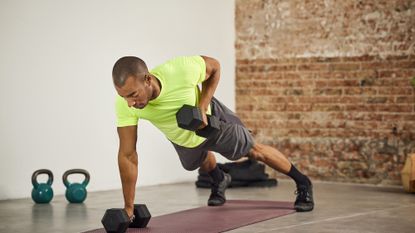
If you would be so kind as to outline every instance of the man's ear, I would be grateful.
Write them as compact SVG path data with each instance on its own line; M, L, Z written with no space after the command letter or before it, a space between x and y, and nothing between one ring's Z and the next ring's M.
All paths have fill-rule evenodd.
M149 86L150 84L151 86L151 76L147 74L146 74L144 78L145 83Z

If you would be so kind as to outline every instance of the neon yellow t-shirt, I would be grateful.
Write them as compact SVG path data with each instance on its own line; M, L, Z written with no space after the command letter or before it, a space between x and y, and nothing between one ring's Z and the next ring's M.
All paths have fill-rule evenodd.
M180 57L172 59L163 64L158 66L149 72L161 82L161 90L159 95L156 99L149 101L145 108L141 109L132 108L128 107L127 101L117 94L116 101L117 127L121 127L137 125L140 118L149 121L165 134L168 139L176 144L189 148L193 148L204 142L205 138L197 136L194 132L179 128L176 119L176 112L185 104L196 106L199 104L200 92L198 85L205 80L206 70L206 65L204 59L200 56L189 56L185 57ZM210 114L210 106L208 112Z

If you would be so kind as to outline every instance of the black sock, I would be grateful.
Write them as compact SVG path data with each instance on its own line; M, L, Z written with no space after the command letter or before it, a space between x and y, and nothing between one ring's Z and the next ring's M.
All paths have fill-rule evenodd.
M217 166L215 166L215 168L209 172L208 173L209 175L212 179L214 183L219 183L224 179L224 175L222 170Z
M291 168L290 171L285 175L287 175L293 179L296 183L298 187L298 185L303 185L310 186L311 184L311 182L308 177L303 174L297 170L293 164L291 164Z

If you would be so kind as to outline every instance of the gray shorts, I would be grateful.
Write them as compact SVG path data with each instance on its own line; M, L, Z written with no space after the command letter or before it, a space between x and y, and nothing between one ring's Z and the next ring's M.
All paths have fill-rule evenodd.
M220 119L220 130L215 134L210 136L200 145L194 148L188 148L172 143L178 154L181 162L184 168L189 171L197 169L201 166L207 155L208 151L213 151L218 153L230 160L237 160L247 155L254 143L254 140L249 131L235 114L223 104L215 98L213 96L211 103L212 114Z

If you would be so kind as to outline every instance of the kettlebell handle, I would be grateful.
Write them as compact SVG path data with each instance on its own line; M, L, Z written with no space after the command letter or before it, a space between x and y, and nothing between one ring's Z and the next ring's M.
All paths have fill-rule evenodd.
M82 183L82 184L84 187L88 185L90 179L90 175L89 172L84 169L72 169L68 170L64 173L62 178L64 185L68 188L70 184L67 177L71 174L83 174L85 176L85 180Z
M46 183L46 184L51 185L52 185L53 181L53 175L52 171L51 171L47 169L38 169L40 170L36 170L32 175L32 179L31 177L32 182L32 186L33 185L35 189L39 186L39 183L37 181L37 176L41 174L46 174L48 175L48 179Z

